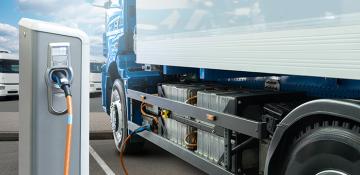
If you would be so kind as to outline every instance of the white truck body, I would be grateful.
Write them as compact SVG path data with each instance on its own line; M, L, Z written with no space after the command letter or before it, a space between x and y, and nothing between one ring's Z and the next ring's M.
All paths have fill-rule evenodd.
M18 56L4 51L3 51L1 52L0 53L0 97L13 96L18 96L19 94L19 60Z
M148 1L141 0L137 2L137 18L136 51L138 63L215 69L254 72L282 74L353 79L360 79L360 0L320 0L316 1L308 0L297 1L281 0L270 1L266 0L251 0L247 1L237 0L206 0L202 1L176 0L167 3L163 0Z

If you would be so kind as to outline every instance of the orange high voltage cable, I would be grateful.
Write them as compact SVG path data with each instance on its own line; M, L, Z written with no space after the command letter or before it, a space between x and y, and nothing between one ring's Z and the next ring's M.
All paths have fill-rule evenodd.
M145 125L143 126L142 126L133 131L131 134L129 134L123 142L120 149L120 163L122 164L120 164L123 170L125 175L128 175L128 171L125 165L124 160L124 155L123 157L125 150L125 148L129 141L132 137L134 135L137 133L139 133L145 131L145 130L150 131L150 125Z
M67 120L66 137L65 153L64 156L64 175L69 175L70 163L71 146L72 134L72 119L73 115L72 108L72 96L70 95L68 95L66 96L67 110L68 115Z
M184 102L186 103L190 103L190 105L192 101L193 101L197 102L195 101L197 98L197 96L194 96L189 98Z
M125 165L123 156L125 151L125 148L127 143L130 139L132 136L130 133L124 141L121 147L120 152L120 158L121 166L123 170L125 175L128 175L128 171Z
M68 116L67 117L66 138L64 157L64 175L69 175L70 165L71 146L72 136L72 127L73 113L72 102L72 98L70 90L70 83L68 78L63 72L59 71L54 71L52 75L52 79L64 92L66 100L67 112Z
M146 113L144 109L146 107L146 103L142 103L140 109L142 115L146 117L152 118L155 122L157 125L158 121L158 120L156 116L149 114Z

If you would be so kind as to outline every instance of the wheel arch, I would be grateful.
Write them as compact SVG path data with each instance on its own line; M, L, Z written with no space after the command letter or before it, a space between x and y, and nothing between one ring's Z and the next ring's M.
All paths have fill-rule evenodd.
M110 112L110 97L112 90L112 86L114 82L116 79L120 79L122 82L122 79L119 73L116 61L113 61L109 63L107 74L108 74L106 80L106 111L109 116Z
M296 128L311 119L316 119L335 118L352 121L360 124L360 102L355 100L339 100L323 99L318 100L314 100L303 104L296 108L291 112L279 123L277 128L272 139L269 147L265 164L265 175L274 175L274 172L278 166L277 162L279 158L280 154L278 153L281 148L283 144L282 143L287 141L289 136L291 136L291 132Z

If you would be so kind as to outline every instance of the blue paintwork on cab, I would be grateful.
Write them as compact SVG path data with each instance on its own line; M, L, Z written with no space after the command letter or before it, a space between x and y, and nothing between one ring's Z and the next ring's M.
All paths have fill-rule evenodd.
M104 55L107 57L107 61L102 70L102 104L104 111L109 112L110 102L109 95L111 92L114 79L121 79L124 84L125 91L129 88L139 90L150 93L154 93L156 90L155 86L160 80L160 71L144 71L141 64L136 64L136 56L133 50L133 40L134 30L136 22L136 18L135 14L131 15L127 15L129 10L135 6L135 0L130 0L126 1L120 0L117 5L110 4L106 12L106 31L104 35L104 47L106 47ZM142 119L139 112L136 110L131 111L130 105L127 105L128 109L128 114L129 120L133 119L134 122L141 125L142 123ZM135 116L131 118L132 115Z

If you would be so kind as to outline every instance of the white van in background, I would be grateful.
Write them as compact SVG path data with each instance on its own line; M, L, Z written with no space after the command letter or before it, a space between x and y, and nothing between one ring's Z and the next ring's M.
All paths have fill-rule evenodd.
M9 53L8 51L4 51L0 50L0 98L2 98L8 96L18 96L19 94L19 59L17 55Z
M89 76L90 84L90 93L100 93L101 91L101 69L103 64L105 64L105 58L103 57L95 57L93 55L90 61L90 78Z

